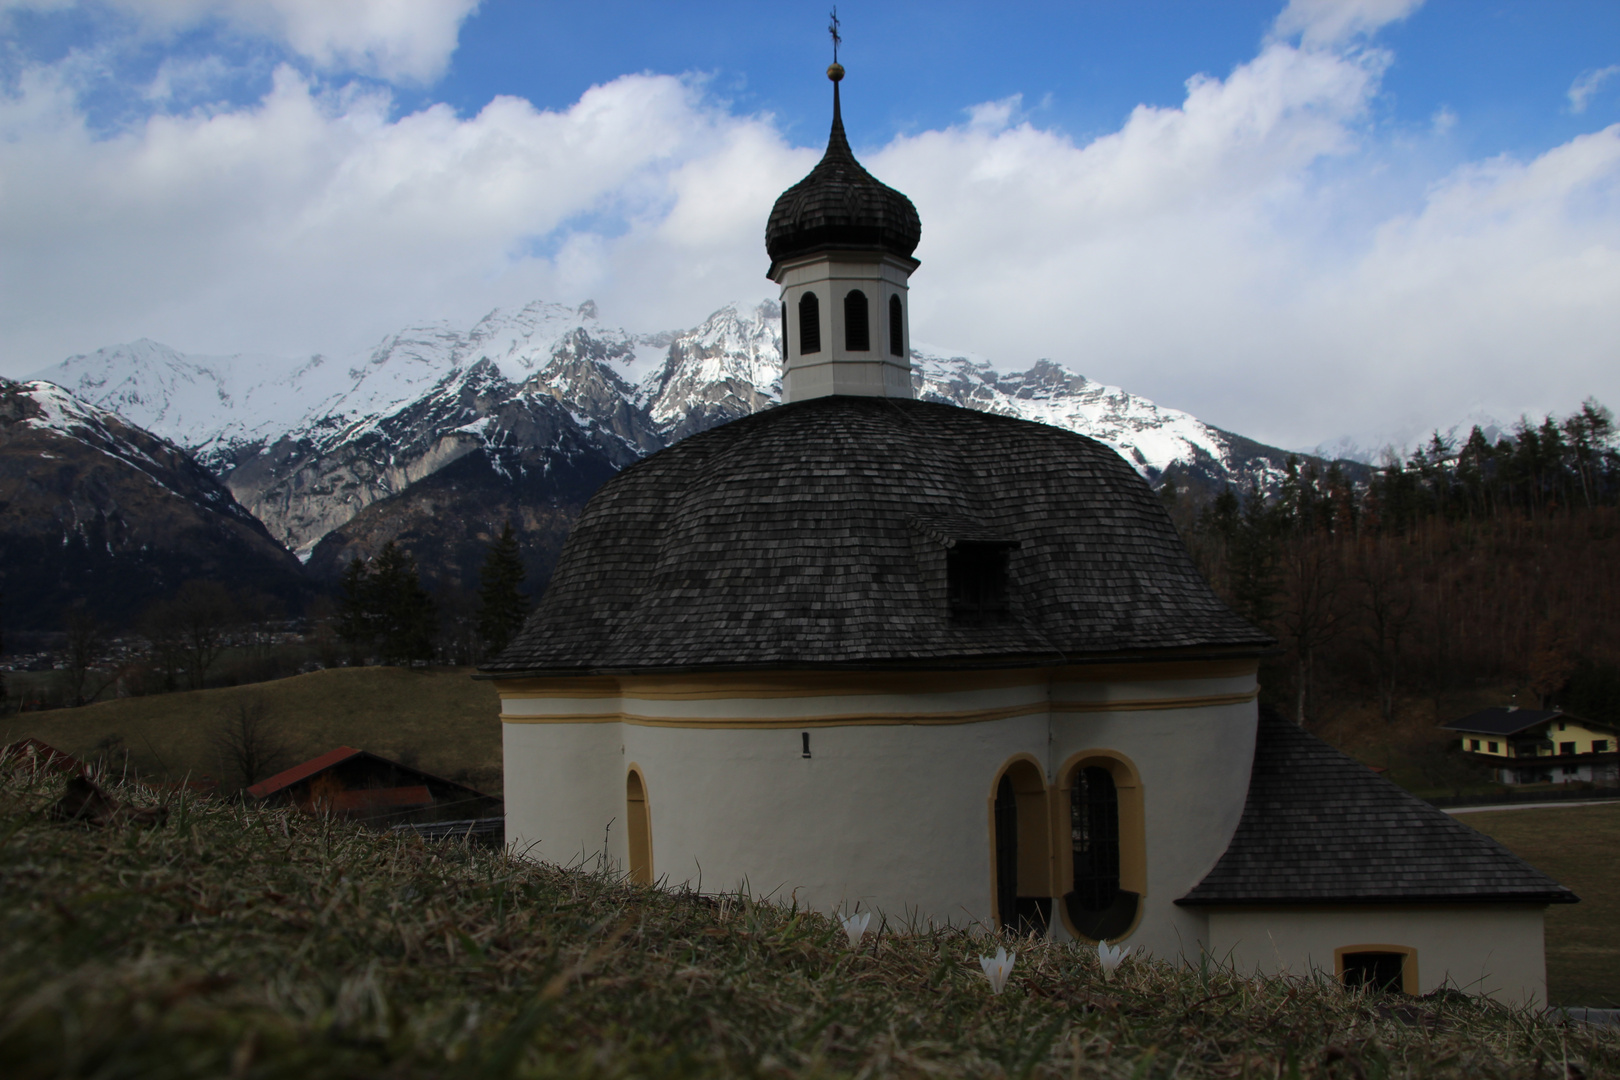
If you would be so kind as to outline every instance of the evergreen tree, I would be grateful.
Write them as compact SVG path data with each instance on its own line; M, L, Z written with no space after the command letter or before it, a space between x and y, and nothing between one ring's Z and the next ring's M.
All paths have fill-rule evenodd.
M478 630L487 657L501 652L523 625L530 607L529 597L520 590L525 576L515 532L508 520L499 537L492 543L480 571Z
M432 660L436 624L436 612L432 601L421 585L415 561L390 540L372 561L369 568L369 612L375 621L380 659L385 664L408 665L413 662Z
M350 664L360 664L371 651L376 634L370 572L362 559L356 556L345 570L341 580L343 595L339 605L335 629L338 636L350 649Z

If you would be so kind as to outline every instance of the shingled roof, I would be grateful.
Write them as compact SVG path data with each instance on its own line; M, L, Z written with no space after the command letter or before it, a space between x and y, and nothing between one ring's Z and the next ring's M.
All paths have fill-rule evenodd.
M1224 855L1206 877L1177 904L1193 906L1281 904L1515 902L1532 903L1576 903L1575 895L1489 838L1412 795L1266 708L1262 710L1246 805L1240 823Z
M1495 707L1478 711L1464 718L1440 725L1443 729L1469 733L1506 736L1516 734L1541 724L1565 717L1562 712L1555 710L1532 710L1507 707Z
M1145 483L1115 451L1094 440L1046 425L946 405L899 399L830 396L776 407L679 442L620 473L594 496L567 541L547 592L522 632L484 671L491 674L574 674L708 668L1009 666L1173 650L1198 652L1263 649L1271 640L1226 608L1195 570L1165 510ZM951 622L947 594L947 549L957 542L1001 542L1008 552L1009 618L974 627Z

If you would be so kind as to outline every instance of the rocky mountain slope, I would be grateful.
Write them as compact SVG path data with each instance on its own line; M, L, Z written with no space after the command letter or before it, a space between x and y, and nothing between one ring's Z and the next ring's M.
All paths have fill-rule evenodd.
M538 301L514 312L494 311L467 331L437 323L401 330L367 353L341 361L318 355L291 362L256 356L187 356L147 340L77 356L38 374L191 450L276 537L325 579L356 554L368 554L390 536L408 537L430 575L471 584L471 556L508 515L531 530L526 556L534 576L544 578L573 514L611 472L678 439L776 403L780 394L780 311L774 303L722 309L690 330L640 336L601 324L592 303L573 308ZM1287 456L1044 360L1021 372L1005 372L985 358L920 345L913 355L918 396L1066 427L1113 446L1152 483L1171 475L1183 484L1276 483Z
M0 382L0 589L4 589L7 621L11 626L47 630L59 629L68 606L83 601L97 618L124 623L189 577L211 577L292 600L307 589L297 562L209 471L198 465L184 450L46 382Z

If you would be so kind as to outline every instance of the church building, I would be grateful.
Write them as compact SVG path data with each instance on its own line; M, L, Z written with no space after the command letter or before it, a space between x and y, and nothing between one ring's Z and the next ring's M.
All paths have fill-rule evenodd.
M481 671L502 696L507 842L531 857L568 865L606 859L637 882L766 895L823 910L881 910L891 928L950 923L1129 945L1160 959L1329 976L1421 993L1445 984L1514 1001L1544 1001L1543 910L1574 896L1497 845L1257 706L1259 661L1275 643L1223 605L1196 570L1154 492L1110 447L1066 430L913 398L908 290L922 227L913 203L863 170L845 139L834 63L832 132L821 163L777 200L765 232L770 276L782 290L783 404L684 440L624 470L594 496L570 535L545 595L519 637Z

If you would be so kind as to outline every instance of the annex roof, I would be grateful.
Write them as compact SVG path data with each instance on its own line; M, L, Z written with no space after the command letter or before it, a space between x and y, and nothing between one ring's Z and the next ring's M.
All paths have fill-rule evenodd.
M1442 729L1477 734L1508 736L1522 732L1565 715L1559 710L1532 710L1503 707L1494 707L1481 710L1466 717L1439 725Z
M247 788L248 794L261 799L364 752L356 748L342 746L292 767Z
M1515 902L1540 904L1577 902L1575 895L1491 839L1396 786L1269 709L1262 709L1247 800L1240 823L1227 849L1210 873L1177 904L1195 906L1330 904Z
M1029 665L1177 650L1191 652L1268 649L1272 640L1228 609L1198 574L1161 502L1116 451L1090 438L1045 425L942 404L902 399L830 396L775 407L686 439L624 470L597 492L572 530L545 595L520 635L482 671L495 675L808 667L871 668ZM1007 550L1008 618L984 626L952 623L947 592L947 553L958 540L991 541Z

